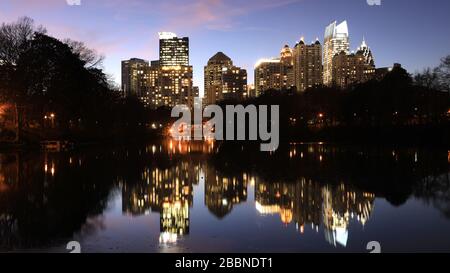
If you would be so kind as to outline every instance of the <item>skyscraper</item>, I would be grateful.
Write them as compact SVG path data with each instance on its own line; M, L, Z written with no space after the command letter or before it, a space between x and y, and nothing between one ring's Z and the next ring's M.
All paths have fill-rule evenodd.
M222 93L222 99L227 100L240 100L244 99L247 95L247 71L239 67L233 66L228 68L224 68L222 72L222 80L223 84Z
M324 38L323 61L323 81L325 85L331 85L333 82L332 68L333 66L333 57L341 52L345 52L345 54L349 54L349 35L348 26L346 21L344 21L338 25L336 21L335 21L326 28Z
M193 86L193 66L160 66L159 77L158 95L159 105L172 107L178 105L184 104L185 105L192 106L193 100L192 94Z
M280 59L263 59L258 61L255 67L255 86L256 96L259 96L263 92L269 90L281 90L282 84L281 68Z
M134 96L139 98L145 102L148 97L148 93L147 70L149 66L149 62L141 59L133 58L129 60L122 61L122 91L124 96L127 97Z
M263 59L257 62L255 66L255 95L258 96L263 92L271 89L274 90L288 89L292 88L295 84L294 60L293 51L289 46L290 45L286 45L281 49L279 58Z
M207 64L204 68L204 80L205 102L207 104L214 104L220 100L231 99L236 99L238 100L243 98L247 92L247 74L246 70L233 65L233 61L226 55L222 52L219 52L209 59Z
M293 50L288 46L290 45L285 45L282 49L280 53L281 77L281 86L284 88L288 89L294 86L295 84L294 62Z
M362 43L358 49L356 53L348 54L342 52L337 55L333 56L333 68L332 72L333 76L333 83L342 88L345 88L353 84L363 83L371 79L375 78L376 74L374 59L371 51L364 39Z
M219 52L209 59L207 64L204 68L204 80L205 104L215 104L220 98L222 90L222 76L223 68L233 66L232 60L226 55L222 52Z
M295 80L295 84L297 91L302 92L309 88L319 85L323 83L322 75L323 71L322 64L322 46L318 40L310 45L306 45L302 37L302 39L296 45L293 50L294 62Z
M160 51L159 49L160 59L159 61L161 66L189 66L189 38L187 37L179 38L175 33L167 32L160 32L159 35Z
M179 39L175 33L167 32L159 32L160 44L160 59L158 65L159 69L157 93L157 97L158 105L172 107L181 104L192 106L193 100L192 94L193 84L193 67L189 65L189 37L180 38Z
M149 95L149 106L155 109L164 105L162 102L161 95L159 91L160 74L160 70L159 61L151 61L150 64L151 64L147 70L147 76Z

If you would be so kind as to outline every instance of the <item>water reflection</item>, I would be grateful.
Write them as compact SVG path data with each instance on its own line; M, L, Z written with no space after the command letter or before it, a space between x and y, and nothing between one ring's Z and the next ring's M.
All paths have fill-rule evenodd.
M280 234L292 231L282 227L294 226L298 237L309 236L306 232L323 233L322 241L326 241L331 247L346 247L356 226L370 226L377 198L386 199L395 206L401 206L413 196L434 207L443 215L450 218L449 154L448 150L359 148L317 144L292 144L272 154L260 154L243 145L229 147L212 142L184 142L167 141L140 147L100 148L68 153L0 153L0 251L36 249L50 249L75 238L86 240L109 229L108 221L112 217L109 209L119 194L122 218L120 225L132 232L134 225L140 225L137 219L157 215L159 219L157 244L161 246L182 244L201 244L215 221L233 224L224 230L223 240L232 240L226 236L238 231L240 227L254 224L253 213L261 217L269 217L282 225L272 232ZM202 234L198 234L198 229L192 229L196 221L203 221ZM249 236L264 240L265 234L257 230ZM233 217L235 206L242 205L238 215L245 215L237 219ZM207 213L199 212L193 216L192 211L207 208ZM271 251L275 245L266 244L264 251ZM200 194L204 196L204 200L194 198ZM196 242L188 241L195 234ZM426 239L427 234L415 234ZM131 246L123 251L135 251ZM158 250L149 245L148 251ZM150 231L155 227L145 226Z
M258 182L256 188L256 208L262 215L269 214L279 214L281 221L286 225L294 222L298 231L303 234L307 226L318 232L319 226L323 225L325 229L325 238L330 244L335 245L347 246L349 224L351 219L355 218L363 226L369 219L374 206L375 194L348 189L344 183L337 186L323 186L312 181L308 181L304 178L299 181L294 183L276 183Z

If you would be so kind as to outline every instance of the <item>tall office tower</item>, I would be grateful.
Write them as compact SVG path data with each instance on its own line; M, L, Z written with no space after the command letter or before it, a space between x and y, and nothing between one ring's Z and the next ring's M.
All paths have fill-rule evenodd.
M209 59L207 64L204 68L204 81L205 103L208 104L214 104L221 99L222 87L222 77L223 69L233 66L233 62L228 56L221 52L219 52Z
M178 38L175 33L167 32L159 32L160 44L160 66L189 66L189 37Z
M193 102L192 89L193 91L193 66L161 66L159 73L159 83L158 90L159 104L162 106L167 106L172 107L178 105L187 105L191 107Z
M160 44L159 72L157 94L159 103L157 104L171 107L182 104L192 106L193 100L192 94L193 84L193 67L189 65L189 39L186 37L182 38L178 38L176 34L168 32L159 32Z
M222 99L227 100L236 100L240 101L247 97L247 71L239 67L233 66L228 68L224 68L222 74L222 80L223 84L222 93Z
M360 46L357 50L357 52L361 52L361 53L364 57L366 63L368 64L375 65L375 61L371 50L369 46L367 44L365 40L365 38L363 38L363 40Z
M159 86L160 70L159 61L151 61L151 65L148 67L147 72L148 87L149 95L149 103L150 107L155 109L164 105L162 102L161 95L159 91Z
M309 88L319 85L323 84L322 72L323 74L322 61L322 46L318 40L310 45L306 45L302 37L300 42L296 44L293 51L294 59L295 83L296 88L297 86L297 91L302 92Z
M295 85L295 78L294 65L293 50L287 45L285 45L282 49L280 53L280 59L281 71L280 69L281 77L281 86L286 89L289 89Z
M207 104L214 104L225 99L235 99L239 100L243 98L247 92L247 74L246 70L234 66L232 61L228 56L221 52L219 52L209 59L207 64L204 68L204 80L205 102Z
M370 49L364 40L362 44L358 49L357 53L347 54L344 52L334 56L333 61L333 83L342 88L345 88L353 84L363 83L372 79L376 77L376 72L373 55Z
M261 59L255 66L255 92L257 97L263 92L269 90L281 90L282 86L281 83L282 81L280 59Z
M349 34L347 22L345 21L338 25L336 21L326 27L324 39L323 60L323 83L326 85L331 85L333 82L332 68L333 66L333 58L336 54L340 54L342 51L348 54L350 50L349 47Z
M146 72L149 66L149 62L141 59L133 58L129 60L122 61L122 91L124 96L128 97L132 96L137 97L144 101L148 98L148 91L147 74Z

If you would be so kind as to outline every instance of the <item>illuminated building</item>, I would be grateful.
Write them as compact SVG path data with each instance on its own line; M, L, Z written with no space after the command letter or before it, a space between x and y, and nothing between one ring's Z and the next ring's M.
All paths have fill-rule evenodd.
M247 73L245 69L234 66L232 60L222 52L219 52L209 59L207 64L204 68L204 79L205 101L206 104L215 104L219 101L223 100L232 99L241 100L247 95Z
M175 33L167 32L159 32L159 46L160 44L159 53L159 58L160 66L189 66L189 38L187 37L179 38Z
M184 104L192 106L193 100L193 67L189 65L189 37L179 38L175 33L165 32L159 32L160 49L159 70L159 75L157 91L157 104L161 106L167 106L172 107L176 105Z
M281 84L282 88L287 89L288 89L292 88L295 84L294 62L294 54L292 49L287 45L285 45L282 49L280 53L280 63L281 67L280 71L281 75Z
M148 67L147 72L148 89L149 95L149 103L152 108L157 108L164 105L163 104L161 99L161 95L159 91L159 84L160 72L159 61L152 61L150 67Z
M274 90L291 89L295 84L294 58L294 54L292 49L287 45L286 45L281 49L279 58L267 59L263 59L259 60L255 66L255 96L259 96L263 92L269 90Z
M295 84L297 91L302 92L309 88L319 85L323 83L322 75L323 71L322 66L322 46L318 40L310 45L306 45L302 37L302 39L296 45L293 50L294 62L295 80Z
M363 83L372 79L375 78L376 73L373 55L370 49L366 44L364 40L361 45L358 49L356 53L347 54L343 51L333 57L333 83L342 88L345 88L351 85L359 83Z
M281 84L282 81L280 59L263 59L258 61L255 67L255 92L257 97L262 93L268 90L281 90L282 85Z
M177 105L184 104L191 106L193 102L193 98L192 94L193 88L193 66L162 66L159 71L158 90L158 105L174 107L173 106Z
M147 70L149 66L149 62L141 59L133 58L133 59L122 61L122 92L125 97L131 97L133 96L141 99L145 103L148 98L148 77Z
M223 87L222 90L222 99L227 100L241 100L247 96L247 71L239 67L234 66L229 68L224 68L222 74Z
M343 52L348 55L350 50L349 34L347 22L345 21L338 25L336 21L335 21L326 28L324 37L323 58L323 83L326 85L331 85L333 82L333 75L332 71L333 67L333 57L337 54Z

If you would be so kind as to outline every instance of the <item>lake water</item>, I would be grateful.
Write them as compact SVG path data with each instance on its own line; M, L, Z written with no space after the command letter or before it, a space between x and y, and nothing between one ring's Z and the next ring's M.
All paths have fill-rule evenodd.
M222 145L212 142L179 143L167 140L142 146L89 148L63 153L11 152L0 153L0 252L68 252L65 247L69 241L79 241L83 252L287 252L369 252L366 248L370 241L380 242L382 252L450 252L450 150L442 148L426 148L343 146L317 143L309 144L289 144L270 154L257 152L254 147L237 145Z

